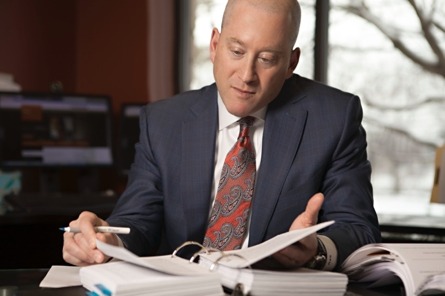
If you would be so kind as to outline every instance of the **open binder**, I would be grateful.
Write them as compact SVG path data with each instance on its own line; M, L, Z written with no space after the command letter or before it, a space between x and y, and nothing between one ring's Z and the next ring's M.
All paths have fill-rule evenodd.
M108 256L121 260L104 264L85 267L80 268L80 281L88 290L93 291L98 295L148 295L152 293L159 295L224 295L224 291L236 295L342 295L346 292L347 278L344 274L324 271L319 271L301 268L290 270L268 270L253 268L254 264L282 249L319 230L332 224L333 220L307 228L281 234L258 245L238 250L223 252L213 249L208 249L196 242L187 242L180 246L170 255L146 257L139 257L123 248L113 246L97 241L97 247ZM191 245L198 246L199 250L188 260L178 256L178 252ZM126 276L125 281L121 280L120 276ZM100 294L104 287L107 293Z
M406 295L445 295L445 244L397 243L388 243L386 244L369 244L362 247L353 252L343 263L340 270L348 276L351 282L363 283L372 288L402 283Z

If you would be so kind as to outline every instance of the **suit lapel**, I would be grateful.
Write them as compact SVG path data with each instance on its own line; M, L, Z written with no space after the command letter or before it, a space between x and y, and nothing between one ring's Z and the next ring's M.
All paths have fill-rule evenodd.
M273 103L269 106L266 118L263 139L263 146L261 163L258 173L253 204L249 236L249 246L262 242L289 170L292 164L298 149L304 129L308 113L298 102L302 97L298 98L284 98L281 94L277 104ZM292 93L288 93L287 96L292 97Z
M189 115L182 125L182 135L181 144L183 148L181 157L183 165L180 167L181 173L181 195L185 216L187 220L187 237L194 240L202 240L202 236L205 232L208 217L202 213L209 213L210 203L211 187L213 180L215 142L217 123L217 97L216 88L212 87L208 91L204 91L203 96L198 102L190 108Z

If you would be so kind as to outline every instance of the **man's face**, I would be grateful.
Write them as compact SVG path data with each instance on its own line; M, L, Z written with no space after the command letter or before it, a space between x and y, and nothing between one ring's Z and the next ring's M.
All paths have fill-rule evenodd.
M220 94L227 109L231 114L242 117L258 110L270 103L278 94L285 80L290 77L298 62L299 56L299 48L293 51L290 42L289 22L285 15L278 13L274 13L249 5L241 0L233 10L230 16L224 24L221 33L216 29L213 30L210 48L211 57L214 67L215 80Z

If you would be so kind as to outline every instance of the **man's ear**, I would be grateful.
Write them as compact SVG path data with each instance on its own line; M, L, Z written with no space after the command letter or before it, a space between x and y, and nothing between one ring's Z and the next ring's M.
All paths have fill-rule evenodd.
M210 58L213 63L215 58L215 57L217 49L217 45L219 41L220 33L217 28L213 28L210 43Z
M298 47L293 50L292 50L289 67L288 69L287 78L289 78L291 77L299 62L301 51Z

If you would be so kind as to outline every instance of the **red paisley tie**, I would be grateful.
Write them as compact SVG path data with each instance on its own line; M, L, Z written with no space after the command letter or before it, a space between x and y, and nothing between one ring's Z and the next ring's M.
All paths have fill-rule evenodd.
M250 116L242 118L238 121L240 125L240 132L237 141L226 157L223 167L214 204L209 218L209 222L203 246L224 250L240 249L247 234L247 223L249 216L250 205L253 194L256 171L255 156L249 135L249 128L253 123L255 118Z

